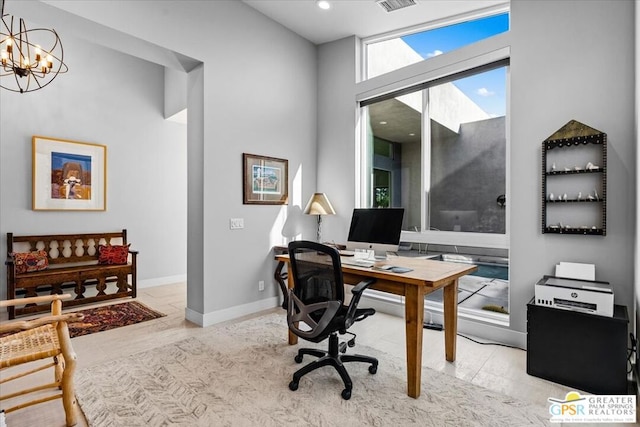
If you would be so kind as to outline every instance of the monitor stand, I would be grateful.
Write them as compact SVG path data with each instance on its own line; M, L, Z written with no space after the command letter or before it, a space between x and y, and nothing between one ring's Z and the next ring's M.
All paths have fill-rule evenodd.
M386 260L387 258L387 252L386 250L384 251L374 251L374 259L377 260Z

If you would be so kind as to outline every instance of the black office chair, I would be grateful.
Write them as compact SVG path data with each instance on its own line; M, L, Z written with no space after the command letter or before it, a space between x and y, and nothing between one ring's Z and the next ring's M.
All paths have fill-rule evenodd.
M344 285L339 252L335 248L310 241L293 241L288 246L294 281L294 288L288 291L288 302L287 319L290 330L300 338L316 343L329 338L329 351L305 348L299 350L295 362L302 363L303 355L311 355L319 358L295 372L289 386L292 391L297 390L301 376L323 366L330 365L336 369L343 381L345 387L341 395L346 400L351 398L352 381L343 364L354 361L370 363L369 372L374 375L377 371L378 360L368 356L339 354L346 352L347 345L352 348L355 344L355 334L346 331L354 322L362 320L376 312L373 308L357 309L363 291L375 282L375 278L361 282L352 289L353 296L348 306L344 304ZM339 343L338 333L343 334L347 333L353 336L348 342Z

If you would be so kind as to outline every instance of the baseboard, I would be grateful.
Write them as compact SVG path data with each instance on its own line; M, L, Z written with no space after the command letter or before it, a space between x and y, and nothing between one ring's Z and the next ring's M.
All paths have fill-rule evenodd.
M203 314L185 307L185 318L189 321L203 327L209 326L226 321L235 319L280 306L280 302L278 297L272 297L247 304L245 304Z
M458 318L458 334L468 335L482 340L504 344L520 348L526 349L526 333L514 331L509 329L481 322L476 319L466 319L461 314ZM210 326L222 322L281 306L281 297L273 297L247 304L241 305L203 314L185 307L185 318L191 322L203 327ZM366 293L362 296L363 306L371 307L381 312L403 318L404 314L404 306L394 294L386 297L381 292L371 296ZM425 319L442 324L444 323L442 311L425 310Z
M187 279L187 274L182 275L168 276L158 278L139 280L137 282L137 288L139 289L160 286L177 283L184 283Z

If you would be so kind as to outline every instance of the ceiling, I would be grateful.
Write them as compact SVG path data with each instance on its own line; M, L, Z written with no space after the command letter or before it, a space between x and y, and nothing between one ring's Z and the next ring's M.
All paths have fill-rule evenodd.
M329 0L332 7L328 10L322 10L316 4L316 0L242 0L243 2L308 40L317 45L354 35L365 38L445 19L454 16L466 15L483 9L500 7L508 4L510 0L415 0L417 4L387 13L375 0Z

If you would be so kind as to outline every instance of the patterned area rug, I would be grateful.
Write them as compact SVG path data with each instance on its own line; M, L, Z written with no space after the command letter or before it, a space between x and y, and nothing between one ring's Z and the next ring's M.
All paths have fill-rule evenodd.
M285 340L286 320L283 315L271 314L224 327L203 328L196 336L76 372L76 394L90 426L98 427L135 426L360 426L537 426L550 425L547 408L523 402L427 368L422 369L423 389L420 399L407 397L404 360L362 345L356 346L357 352L379 358L379 368L376 375L369 374L367 364L354 363L347 365L354 384L351 400L346 401L341 398L342 382L333 369L327 367L303 377L296 392L289 391L288 386L292 373L301 366L293 362L298 346L289 346Z
M69 323L69 330L71 338L93 333L130 325L158 318L166 316L164 314L153 310L141 303L136 301L127 302L94 308L78 311L85 316L83 322Z

